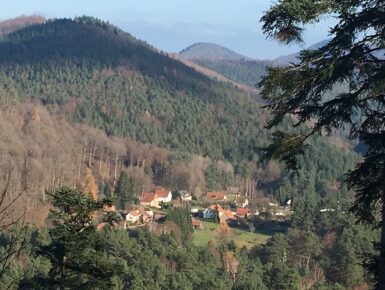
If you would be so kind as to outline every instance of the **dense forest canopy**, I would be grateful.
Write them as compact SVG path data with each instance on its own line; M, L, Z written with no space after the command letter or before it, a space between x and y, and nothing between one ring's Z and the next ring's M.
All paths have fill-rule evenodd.
M206 156L215 161L224 160L233 164L232 174L259 182L259 190L282 200L297 193L297 185L306 182L310 175L313 181L308 186L312 191L303 190L304 194L316 193L317 201L324 200L335 203L339 196L344 196L348 191L339 183L342 173L351 167L357 157L348 150L341 149L322 138L312 141L308 154L317 158L304 159L300 166L309 173L291 176L279 168L267 178L261 178L262 174L255 165L261 150L270 141L270 134L264 127L270 115L259 104L245 93L228 84L211 80L176 60L172 59L139 40L109 24L90 17L50 20L43 24L32 25L5 36L0 43L1 90L0 101L5 107L14 102L37 102L49 108L51 112L103 130L110 136L118 136L168 149L173 151ZM220 188L231 185L225 175L213 175L217 178L213 184ZM148 163L151 169L146 171L151 179L158 174L157 166ZM289 118L283 128L288 128L291 122Z

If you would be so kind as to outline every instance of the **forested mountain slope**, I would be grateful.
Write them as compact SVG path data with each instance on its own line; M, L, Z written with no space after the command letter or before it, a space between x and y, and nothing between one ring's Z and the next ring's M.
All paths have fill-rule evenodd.
M267 66L272 64L272 62L267 60L259 60L253 59L243 56L224 47L210 43L196 43L181 51L177 56L183 60L188 60L218 73L229 79L251 87L254 87L264 74Z
M196 59L201 59L222 60L239 60L246 59L246 57L231 50L227 48L213 43L208 43L200 42L192 45L186 48L179 52L179 56L183 59L193 60Z
M0 45L0 103L3 108L11 108L15 102L32 102L42 104L54 115L58 114L73 121L83 123L103 130L109 136L117 136L159 147L179 153L179 160L189 160L184 154L195 154L209 157L213 160L225 160L232 164L229 170L217 163L210 167L199 167L204 176L203 182L188 176L194 166L187 162L179 167L172 162L163 176L181 174L177 182L185 181L182 187L193 189L199 184L202 191L208 188L219 189L232 184L234 176L242 177L237 182L250 188L250 184L258 185L260 191L283 199L288 196L310 194L313 201L337 199L338 194L347 192L340 184L342 174L351 167L356 157L349 152L337 148L324 139L314 140L306 154L312 157L301 160L300 165L307 173L297 176L289 176L279 164L268 170L256 164L261 148L268 144L271 133L264 129L268 115L252 98L232 85L212 80L180 62L161 53L139 40L113 26L92 18L84 17L75 19L50 20L44 24L32 25L5 36ZM146 160L146 172L156 183L171 186L175 184L171 179L160 180L158 167ZM90 145L87 150L94 152ZM127 159L120 160L126 165ZM141 157L144 161L149 157Z
M0 67L2 72L0 79L3 88L2 101L6 102L15 97L19 100L34 99L59 111L77 121L84 122L105 130L109 134L129 137L145 143L150 143L169 148L203 154L218 159L225 158L232 161L255 158L252 153L257 145L263 145L255 138L266 132L262 129L266 114L259 109L257 104L232 86L213 81L179 62L157 52L147 45L114 27L90 18L79 18L75 20L54 20L42 25L34 25L8 35L0 45Z

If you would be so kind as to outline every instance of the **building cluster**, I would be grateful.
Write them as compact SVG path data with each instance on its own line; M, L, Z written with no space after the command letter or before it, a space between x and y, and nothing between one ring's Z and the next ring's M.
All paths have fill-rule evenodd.
M281 217L285 217L291 204L291 200L287 201L284 206L269 202L259 210L255 207L250 206L248 198L237 193L231 193L216 191L212 191L205 194L200 204L206 204L206 207L201 208L191 208L192 222L193 229L203 229L203 224L199 218L216 220L218 223L225 222L229 224L237 225L250 223L249 219L262 215L264 213L271 213L272 216ZM140 205L131 207L132 209L121 214L122 219L120 223L125 228L141 226L153 221L158 221L159 217L164 218L165 214L157 210L172 202L177 206L182 204L191 203L193 197L186 191L181 191L179 195L178 201L173 201L172 192L168 189L161 187L157 187L151 192L145 192L139 199ZM237 192L237 188L233 188L231 192ZM110 208L103 211L112 211Z

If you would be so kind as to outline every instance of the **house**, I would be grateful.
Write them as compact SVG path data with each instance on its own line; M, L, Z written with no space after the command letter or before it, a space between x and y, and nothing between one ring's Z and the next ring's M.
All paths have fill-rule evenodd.
M275 212L274 215L278 217L283 217L287 215L281 210L279 210Z
M199 220L192 220L192 227L195 229L203 229L203 225L201 221Z
M126 216L126 221L130 223L137 223L139 222L141 217L141 212L140 214L139 210L133 210L135 211L130 211Z
M217 216L217 212L213 209L209 208L207 208L202 212L203 218L208 219L213 219Z
M250 211L248 208L247 208L240 207L236 209L236 215L239 217L245 217L245 219L248 215Z
M237 220L235 216L230 209L226 209L222 208L222 206L218 204L214 204L216 205L212 205L203 211L203 217L206 218L212 219L213 218L218 217L220 221L226 221L227 219L236 220Z
M156 194L158 202L160 203L161 202L166 203L171 202L172 198L172 194L170 190L165 189L161 187L156 187L154 193Z
M142 207L138 209L139 213L141 214L140 219L140 221L144 224L148 222L153 220L154 216L154 215L153 211L149 210L146 210Z
M207 192L205 197L207 201L223 202L227 200L227 195L225 193L221 192Z
M159 200L158 199L156 193L150 192L146 192L139 198L140 202L140 205L146 207L151 207L160 208L159 204Z
M249 204L248 198L246 197L237 197L235 201L236 206L239 207L244 208L248 206Z
M181 200L184 201L191 201L192 199L192 195L190 194L186 191L181 191L180 194Z
M197 208L191 208L190 212L191 214L195 214L199 212L199 209Z

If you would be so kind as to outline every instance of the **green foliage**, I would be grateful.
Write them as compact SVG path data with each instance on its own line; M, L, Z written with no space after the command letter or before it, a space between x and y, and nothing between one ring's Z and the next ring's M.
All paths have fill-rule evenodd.
M104 130L109 134L127 137L146 143L151 143L163 147L191 153L197 153L217 159L225 159L235 162L242 159L254 160L256 156L251 149L259 143L257 137L263 127L258 118L263 114L256 103L230 85L213 81L179 62L155 51L150 47L113 27L100 21L83 17L73 20L66 19L49 21L45 24L29 26L7 36L0 45L0 67L5 73L4 86L24 100L31 99L40 101L55 111L60 111L75 121L87 123ZM28 46L27 50L17 49Z
M134 201L134 185L133 178L128 176L128 174L124 171L122 171L122 172L117 183L116 189L115 191L116 197L116 201L118 209L126 209L128 205Z
M167 216L167 220L174 222L179 228L181 230L182 238L183 243L186 244L190 243L192 239L192 231L193 233L191 216L188 210L183 208L174 208L169 211Z
M311 134L321 135L325 132L331 133L336 130L348 128L350 138L363 141L368 147L363 160L347 176L347 183L351 189L357 190L355 203L352 209L360 218L360 220L382 228L378 263L374 267L378 276L376 289L385 289L385 162L385 122L384 83L385 78L384 45L385 5L383 1L370 0L364 1L336 1L282 0L272 6L262 18L264 33L283 42L302 41L303 25L317 22L325 15L334 15L338 22L330 29L332 39L325 45L316 49L302 51L299 57L299 62L286 67L268 68L268 74L261 82L263 96L274 116L269 126L279 125L287 115L296 115L297 125L307 123L311 133L300 136L300 142L288 147L284 141L291 137L281 131L276 143L268 148L268 155L274 155L274 150L285 148L289 151L282 154L289 165L293 165L300 147ZM345 89L333 92L334 88L343 84Z
M269 63L267 62L251 60L246 59L234 60L223 59L219 60L203 59L194 59L193 61L198 64L205 67L217 72L231 80L253 87L257 84L266 73L266 68Z
M52 112L61 114L72 120L89 124L102 129L110 135L127 137L145 143L151 143L170 150L179 155L178 160L188 159L191 154L199 154L215 160L226 160L232 163L236 174L246 178L258 174L251 169L261 153L261 149L271 141L271 134L263 127L269 118L266 111L261 109L259 104L228 84L213 81L181 63L155 51L150 47L107 23L91 18L83 17L73 20L66 19L49 21L45 24L31 26L8 35L0 44L0 98L4 97L4 103L19 101L39 101L47 106ZM315 178L311 191L317 192L317 204L328 200L337 200L336 193L329 190L329 186L342 176L353 164L354 155L338 149L320 137L304 150L304 158L297 166L310 171ZM266 194L283 199L295 195L300 185L306 181L303 177L293 177L284 172L282 181L261 183L259 189ZM209 189L223 189L235 183L233 172L220 170L216 162L204 172ZM164 184L171 183L172 164L159 170L146 164L145 173ZM288 121L280 128L288 133L292 122ZM119 208L130 199L122 200L118 201ZM343 196L342 188L337 188L338 194Z
M28 287L36 289L72 289L76 288L83 289L108 289L113 285L111 280L113 276L124 271L125 262L119 258L114 258L106 254L100 247L100 235L93 222L93 213L102 207L103 203L99 202L95 202L92 198L79 191L66 188L61 188L52 194L54 208L51 212L50 219L53 227L49 231L51 242L47 245L41 247L40 251L43 257L45 257L51 262L51 268L47 275L41 275L38 273L31 279L23 282L23 287Z
M208 166L204 172L205 179L206 183L206 186L209 191L217 190L221 190L222 189L221 180L221 174L218 169L214 164L212 164Z

